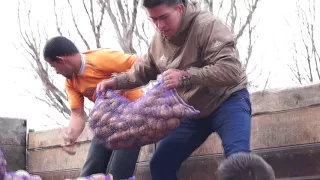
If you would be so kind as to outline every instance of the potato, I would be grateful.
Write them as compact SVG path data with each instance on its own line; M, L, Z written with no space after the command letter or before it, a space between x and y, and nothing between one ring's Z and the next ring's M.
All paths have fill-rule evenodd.
M172 108L173 113L174 117L179 118L184 116L184 109L183 105L174 105Z
M96 119L100 120L104 113L101 111L97 111L93 113L92 119L96 120Z
M156 97L152 96L150 96L146 98L145 101L146 106L150 106L154 105L156 101Z
M120 118L118 116L114 116L109 119L109 124L116 123L120 122Z
M166 103L166 99L164 98L159 98L157 99L155 104L160 106L161 105L167 104Z
M96 123L96 126L102 127L107 125L111 122L108 121L111 119L112 115L112 113L108 112L106 113L102 116L101 120Z
M148 129L147 134L148 137L151 138L155 136L156 135L156 131L152 129Z
M119 140L120 138L121 140L121 133L117 133L119 132L115 133L108 138L108 140L112 143L113 143Z
M112 149L112 148L114 144L115 143L111 143L108 138L105 142L103 142L105 147L107 147L107 149Z
M97 111L104 112L106 112L110 110L110 107L109 109L110 104L108 102L104 102L102 103L98 106L96 106Z
M107 145L108 149L115 149L113 150L118 149L119 149L119 147L118 142L114 141L116 142L107 142Z
M148 136L142 136L141 138L140 136L141 142L143 142L145 144L149 144L150 142L150 137Z
M98 137L99 137L103 134L102 131L102 127L96 127L93 131L94 135Z
M115 96L113 92L109 91L108 90L105 94L105 97L109 99L111 99Z
M150 110L149 114L146 115L156 117L160 116L160 114L161 106L154 106L150 108Z
M162 105L160 109L160 117L166 119L171 118L173 115L173 109L171 108L167 105Z
M176 99L178 98L174 96L170 96L166 98L168 104L172 105L179 104L180 103L178 99Z
M142 109L146 107L146 104L145 103L141 101L138 101L134 103L134 108L140 110L138 109Z
M168 131L160 131L162 132L158 132L155 137L154 136L151 140L156 142L164 138L168 133Z
M118 130L123 130L128 128L128 124L125 122L119 122L115 124L115 128Z
M157 120L151 120L153 121L148 121L148 123L147 123L150 128L151 129L153 130L157 130Z
M130 123L131 124L138 127L142 126L145 122L145 120L143 116L138 115L134 115L134 117L133 115L131 121L129 121Z
M124 118L123 121L125 121L129 123L130 124L132 124L131 121L134 115L131 113L127 114L124 114L123 117Z
M111 110L115 110L116 109L121 105L121 101L118 99L113 99L111 102L111 104L109 106Z
M153 114L153 108L149 107L145 107L143 110L143 112L145 115L149 115Z
M95 124L100 120L98 119L94 119L91 117L88 118L88 119L90 127L97 125Z
M107 112L103 114L101 118L102 121L107 121L112 117L112 113L111 112Z
M126 104L122 104L118 106L117 111L121 113L123 113L124 109L126 108Z
M124 115L126 115L132 112L132 107L127 105L124 109L122 113Z
M132 128L130 129L129 130L129 135L133 137L139 137L139 130L136 128Z
M103 104L108 102L104 100L98 100L96 101L95 102L94 108L95 107L99 107Z
M127 142L122 140L121 140L117 142L117 147L118 145L117 149L124 148L126 147Z
M106 180L106 176L103 174L95 174L91 175L91 178L93 178L93 180Z
M127 147L133 147L137 146L137 144L135 138L131 138L127 140L126 141L124 146Z
M166 121L167 128L170 130L173 130L177 128L180 124L180 120L176 118L172 118Z
M104 137L111 133L111 129L110 128L105 126L104 128L103 126L100 132L100 135Z
M147 134L147 130L148 126L144 125L146 126L143 126L139 127L138 131L139 131L140 136L143 136Z
M156 97L161 95L164 91L163 89L153 89L153 91L152 89L150 93L152 96L156 96Z
M158 120L156 124L156 128L157 132L161 132L166 131L166 127L167 129L166 125L167 127L165 120L161 119L159 120Z

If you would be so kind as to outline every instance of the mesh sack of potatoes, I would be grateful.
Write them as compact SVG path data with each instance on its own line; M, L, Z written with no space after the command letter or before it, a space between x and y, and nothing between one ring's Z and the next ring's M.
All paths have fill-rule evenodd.
M102 97L101 93L97 93L97 99L93 108L89 116L89 124L95 136L109 149L117 149L141 146L153 143L158 141L170 133L170 132L178 127L183 119L190 118L199 113L199 111L188 105L182 100L174 89L169 90L165 90L163 83L160 80L147 94L136 101L132 102L110 89Z

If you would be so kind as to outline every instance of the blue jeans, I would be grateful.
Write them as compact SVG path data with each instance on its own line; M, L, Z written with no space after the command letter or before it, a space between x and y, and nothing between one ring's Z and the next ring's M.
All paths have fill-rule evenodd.
M177 175L182 162L188 158L190 154L200 146L208 137L213 132L217 132L221 139L224 151L226 157L238 152L250 152L251 119L251 105L248 91L245 89L234 93L212 114L205 118L197 120L185 120L177 129L161 140L151 160L150 165L152 180L178 180Z

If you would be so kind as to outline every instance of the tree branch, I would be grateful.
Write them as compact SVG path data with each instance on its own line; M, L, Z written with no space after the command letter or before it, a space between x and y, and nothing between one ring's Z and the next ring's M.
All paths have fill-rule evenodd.
M87 41L82 34L79 28L75 19L75 17L72 6L70 2L70 0L68 0L68 2L70 9L73 22L74 25L78 34L84 43L88 51L90 48L90 47Z

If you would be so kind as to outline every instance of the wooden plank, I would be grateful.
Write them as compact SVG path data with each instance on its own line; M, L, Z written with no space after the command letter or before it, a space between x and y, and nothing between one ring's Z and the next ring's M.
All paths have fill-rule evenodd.
M135 178L138 180L150 180L152 179L151 176L150 172L149 163L138 163L136 167L135 174Z
M317 144L312 144L295 146L279 148L275 148L264 150L259 150L255 152L265 159L273 168L275 172L277 178L307 177L314 176L320 176L320 143L315 143Z
M0 145L14 145L25 146L26 144L26 124L27 126L26 120L20 119L8 118L0 117Z
M62 137L63 131L64 133L64 128L58 128L60 129L55 129L46 131L42 131L29 133L28 140L29 138L28 149L28 150L48 148L60 148L63 141ZM155 147L154 144L150 144L142 147L140 153L139 157L138 162L146 161L150 160L151 155L153 152ZM86 126L83 132L79 137L77 140L77 143L90 143L93 137L90 129L87 123Z
M42 179L43 180L61 180L67 178L76 178L78 177L80 173L80 169L69 169L71 170L59 171L54 171L31 173L34 175L39 175ZM148 163L138 163L136 167L135 175L137 180L150 180L151 178Z
M252 117L252 124L251 147L253 149L260 149L276 147L287 146L302 144L315 143L320 142L320 105L319 107L315 107L298 109L294 111L281 112L270 114L266 114ZM222 153L223 151L220 138L214 132L192 155L192 156L201 155L206 155L218 153Z
M49 147L60 146L61 145L63 141L62 136L65 131L65 128L58 128L56 129L55 129L44 131L33 132L29 133L28 140L28 149L43 148ZM92 140L92 134L88 125L88 123L86 123L86 126L84 130L77 140L77 142L87 142Z
M315 175L317 176L305 176L301 177L289 178L277 178L277 180L319 180L320 179L320 175Z
M152 155L155 150L155 144L151 144L149 145L143 146L140 151L139 158L138 157L138 162L142 162L149 161L151 159Z
M31 172L35 172L54 171L70 169L78 169L82 168L84 162L85 162L90 144L91 143L83 143L77 145L76 154L73 156L71 156L62 151L61 147L57 147L38 150L33 150L28 152L28 170ZM138 162L147 161L151 158L151 155L154 150L151 146L146 146L141 149L139 157ZM147 157L149 159L142 159Z
M320 171L320 144L313 144L315 145L299 146L290 147L282 148L275 148L263 151L261 150L254 151L266 160L273 168L275 172L277 178L300 179L305 179L301 177L312 178L319 177ZM221 154L217 155L209 155L193 157L190 158L184 162L179 173L179 179L188 180L200 179L203 180L214 180L216 171L218 166L225 157ZM140 164L136 172L137 179L142 180L146 180L151 179L150 174L148 170L149 166L146 162L145 164Z
M320 134L318 133L320 129L320 120L319 122L320 112L318 107L314 107L310 108L300 109L294 111L277 113L269 115L262 115L253 117L252 126L252 136L251 143L252 149L261 149L284 146L289 146L299 144L304 144L320 142ZM192 154L192 156L222 153L221 142L219 138L213 133L207 141ZM85 147L79 147L77 154L82 158L68 159L67 158L68 164L76 163L78 165L70 167L66 166L66 168L80 168L86 156L88 145ZM55 150L46 150L31 152L29 156L33 156L46 158L50 153L50 156L57 157L62 160L66 156L60 156L58 148ZM150 159L153 149L147 149L143 150L140 156L146 161ZM60 170L59 167L50 167L54 170ZM38 162L30 158L30 163ZM41 169L35 169L36 172L41 172ZM42 159L37 160L42 162ZM40 167L45 167L41 165ZM140 157L140 161L142 161Z
M26 120L13 118L0 117L0 148L3 152L5 156L5 158L7 162L7 170L9 171L13 171L21 169L26 169L26 124L27 126Z
M28 154L28 171L32 173L37 172L54 171L63 170L74 169L78 169L82 167L85 160L87 156L88 149L90 144L88 143L84 143L82 144L78 144L77 147L77 153L74 155L69 155L60 148L59 147L47 149L43 149L39 151L29 151Z
M3 145L0 145L0 147L4 154L5 158L7 162L7 171L15 171L21 169L26 169L26 147L24 146Z
M315 143L320 142L320 107L313 107L307 108L299 109L292 111L267 115L258 116L253 118L252 125L252 149L259 149L275 147L297 145L302 144Z
M319 176L320 172L320 144L312 144L314 145L298 146L282 148L275 148L267 150L258 150L253 152L258 154L266 160L273 168L275 172L277 178L286 179L311 179ZM188 180L200 179L203 180L215 180L215 173L218 166L225 157L221 154L218 155L208 155L204 156L192 157L186 160L183 164L179 173L179 179ZM33 173L41 176L45 180L50 180L67 178L73 178L77 177L79 173L79 169L72 169L64 171L57 171L49 172ZM137 180L147 180L151 179L151 177L148 163L138 163L136 167L135 175Z
M257 114L272 112L289 110L303 107L307 107L316 105L320 105L320 94L319 96L320 83L305 86L301 86L290 88L283 89L279 90L272 90L255 92L251 94L252 110L254 115Z

